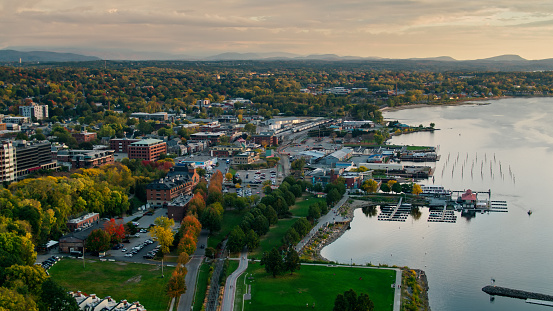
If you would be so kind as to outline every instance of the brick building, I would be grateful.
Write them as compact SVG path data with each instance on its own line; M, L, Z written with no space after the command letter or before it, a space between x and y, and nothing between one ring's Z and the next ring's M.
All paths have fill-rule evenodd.
M140 139L129 139L125 138L121 139L117 138L118 139L112 139L109 141L110 147L110 149L115 150L116 153L127 153L128 151L128 146L133 143L136 142L140 141Z
M78 143L89 142L95 140L97 137L97 133L84 131L82 132L78 133L74 133L70 134L75 138Z
M114 163L114 150L61 150L57 152L56 158L59 163L63 165L67 166L71 168L87 168L98 167L102 165Z
M146 186L146 190L147 202L153 205L160 206L170 202L181 195L190 195L194 187L198 184L200 177L197 173L194 165L178 165L173 167L172 167L167 177L153 182Z
M141 159L149 161L155 161L159 159L161 155L167 153L167 144L161 140L153 139L145 139L130 144L128 147L128 159Z
M66 224L68 229L71 231L75 231L84 226L92 226L92 224L99 221L99 214L97 213L89 213L80 217L69 220L68 220Z
M252 136L254 143L259 144L263 146L269 146L269 147L278 145L278 137L274 135L271 133L260 133L260 134Z

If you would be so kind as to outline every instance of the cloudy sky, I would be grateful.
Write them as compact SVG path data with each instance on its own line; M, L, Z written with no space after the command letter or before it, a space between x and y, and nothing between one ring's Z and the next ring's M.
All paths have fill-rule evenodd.
M517 54L528 59L553 58L553 0L543 0L333 0L154 0L0 0L0 48L38 48L62 51L114 52L129 51L161 53L176 55L206 56L226 52L286 52L304 55L333 53L342 56L372 56L394 58L449 56L459 59L474 59L506 54Z

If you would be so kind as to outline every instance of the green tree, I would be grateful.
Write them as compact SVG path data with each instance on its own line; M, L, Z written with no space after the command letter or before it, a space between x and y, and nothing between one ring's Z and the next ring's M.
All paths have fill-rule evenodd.
M272 274L274 278L280 274L284 271L284 262L282 257L276 247L274 247L268 252L264 253L260 264L265 266L265 271L270 274Z
M259 237L255 232L253 229L250 229L247 234L246 237L246 244L248 248L249 251L253 251L254 250L258 247L260 242Z
M326 200L328 205L332 205L336 203L340 200L341 196L337 189L332 189L327 195Z
M12 265L6 269L3 276L5 280L3 286L8 288L15 289L21 293L29 293L35 295L39 294L42 284L47 278L47 276L43 268L39 266L35 265L29 266L16 265Z
M256 134L257 129L256 125L251 123L247 123L244 127L244 129L248 134L252 136Z
M50 278L48 278L42 285L42 291L40 296L39 307L40 311L76 311L80 310L74 298L70 296L66 290Z
M393 184L391 190L396 193L398 193L402 192L402 187L400 183L397 182Z
M290 271L290 274L293 274L294 271L299 270L301 269L300 259L298 254L293 247L290 247L287 252L284 263L286 271Z
M321 211L318 205L319 204L314 204L310 205L308 210L308 214L307 218L312 221L314 221L319 218L321 217Z
M380 187L380 190L386 193L390 192L391 189L390 188L388 184L386 183L382 183Z
M0 267L5 268L16 264L19 265L33 265L36 259L36 253L34 250L34 246L30 239L30 233L26 236L20 236L12 232L0 232Z
M235 226L231 232L230 233L227 241L227 245L228 249L232 252L240 252L242 249L245 243L246 237L243 231L240 227L241 226Z

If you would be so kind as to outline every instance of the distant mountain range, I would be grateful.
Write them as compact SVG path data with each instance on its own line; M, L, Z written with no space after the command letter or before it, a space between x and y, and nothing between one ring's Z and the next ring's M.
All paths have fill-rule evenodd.
M74 62L96 61L104 59L116 61L196 61L206 61L210 62L225 61L256 61L260 62L283 61L292 64L297 61L306 62L331 63L335 66L364 68L378 70L415 70L438 71L450 70L469 71L526 71L553 70L553 59L533 60L527 60L517 55L502 55L488 58L472 60L457 60L448 56L424 58L397 59L374 57L340 56L333 54L323 54L301 55L283 52L259 53L225 53L204 57L198 57L186 55L175 55L163 53L124 51L86 51L71 49L76 53L63 53L44 51L19 51L11 49L0 50L0 63L18 63L21 58L21 63ZM87 56L78 53L98 55L96 56Z
M30 51L28 52L12 50L0 50L0 62L19 62L21 59L21 62L70 62L91 61L100 60L100 58L93 56L87 56L71 53L63 53L44 51Z

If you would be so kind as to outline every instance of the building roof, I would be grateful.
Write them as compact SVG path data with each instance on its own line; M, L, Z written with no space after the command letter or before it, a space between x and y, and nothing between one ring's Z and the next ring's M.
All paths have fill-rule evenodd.
M162 140L154 139L144 139L139 141L131 143L131 146L149 146L161 143L163 143L163 141Z
M352 151L352 150L348 148L343 148L341 149L336 151L330 154L328 157L333 157L337 159L342 159L346 157L353 152Z

